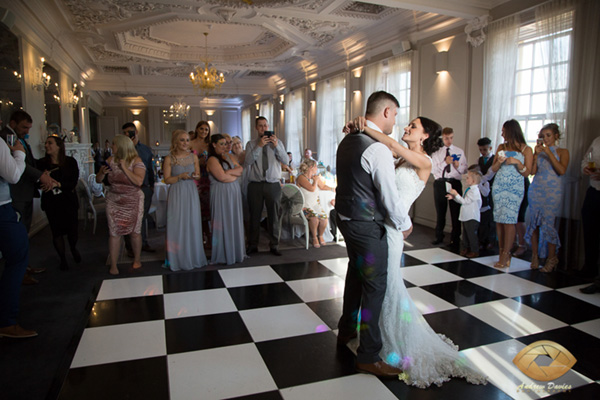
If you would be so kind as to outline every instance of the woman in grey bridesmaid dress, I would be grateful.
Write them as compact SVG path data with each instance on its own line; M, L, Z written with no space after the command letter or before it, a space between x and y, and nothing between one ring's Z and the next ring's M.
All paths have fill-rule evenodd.
M181 130L175 130L172 135L170 155L165 158L163 166L165 183L170 185L168 194L167 209L166 242L166 264L172 271L189 270L207 265L207 261L202 243L202 225L200 204L194 179L198 179L200 173L198 157L190 152L188 132Z
M227 140L222 134L211 135L211 141L207 166L211 184L210 189L212 232L212 251L211 264L225 264L229 265L243 261L246 256L245 251L242 200L240 185L237 181L242 174L243 169L238 162L229 157Z

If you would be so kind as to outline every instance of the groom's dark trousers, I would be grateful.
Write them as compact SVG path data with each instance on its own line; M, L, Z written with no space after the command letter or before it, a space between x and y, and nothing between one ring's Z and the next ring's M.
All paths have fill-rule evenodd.
M378 355L382 348L382 344L379 321L382 305L386 290L387 282L387 266L388 252L385 228L382 221L341 220L338 215L337 223L346 243L349 261L345 284L343 314L338 325L340 336L349 336L356 331L360 310L360 346L357 353L357 363L372 363L382 360Z

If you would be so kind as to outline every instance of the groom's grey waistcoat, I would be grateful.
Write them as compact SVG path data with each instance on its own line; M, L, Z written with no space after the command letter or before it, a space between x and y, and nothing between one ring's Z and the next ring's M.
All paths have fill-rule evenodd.
M341 141L337 151L336 171L337 175L336 201L335 208L338 213L353 220L368 221L376 220L383 221L385 212L380 201L380 196L372 181L371 175L364 171L361 165L361 158L364 151L376 141L363 133L353 133L348 135Z

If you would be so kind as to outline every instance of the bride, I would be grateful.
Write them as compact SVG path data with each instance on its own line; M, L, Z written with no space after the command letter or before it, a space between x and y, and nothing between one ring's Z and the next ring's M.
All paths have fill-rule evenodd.
M461 377L474 384L486 384L488 379L470 368L466 359L458 351L458 347L448 338L442 334L435 333L418 310L408 293L403 281L400 268L404 241L402 233L386 222L387 241L389 250L388 263L387 288L382 307L380 322L383 346L380 356L387 363L404 371L400 378L408 384L422 388L435 384L439 386L453 377ZM432 164L430 155L442 146L441 135L441 126L434 121L424 117L415 118L404 130L403 141L408 144L408 148L401 145L391 137L367 127L365 117L358 117L347 126L361 130L376 140L388 146L398 160L396 167L396 183L401 199L408 210L421 193L431 172Z

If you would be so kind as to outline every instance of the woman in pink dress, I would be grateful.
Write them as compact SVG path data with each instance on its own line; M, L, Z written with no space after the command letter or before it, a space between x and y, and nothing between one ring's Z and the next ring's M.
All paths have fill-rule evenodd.
M109 274L118 275L117 262L119 254L120 236L130 235L134 254L133 269L141 268L140 254L142 245L141 240L141 227L143 216L144 195L141 189L146 169L142 161L138 156L131 138L124 135L118 135L113 139L112 146L113 155L106 160L106 164L102 166L96 177L96 182L102 182L106 175L108 180L108 191L106 195L106 209L109 231L109 248L111 264Z
M209 123L205 121L199 121L195 130L196 134L196 138L190 141L190 145L192 152L198 156L200 169L200 177L196 182L199 195L202 220L203 242L206 248L211 248L211 228L209 224L211 220L210 201L210 181L206 165L209 155L208 155L211 132Z

